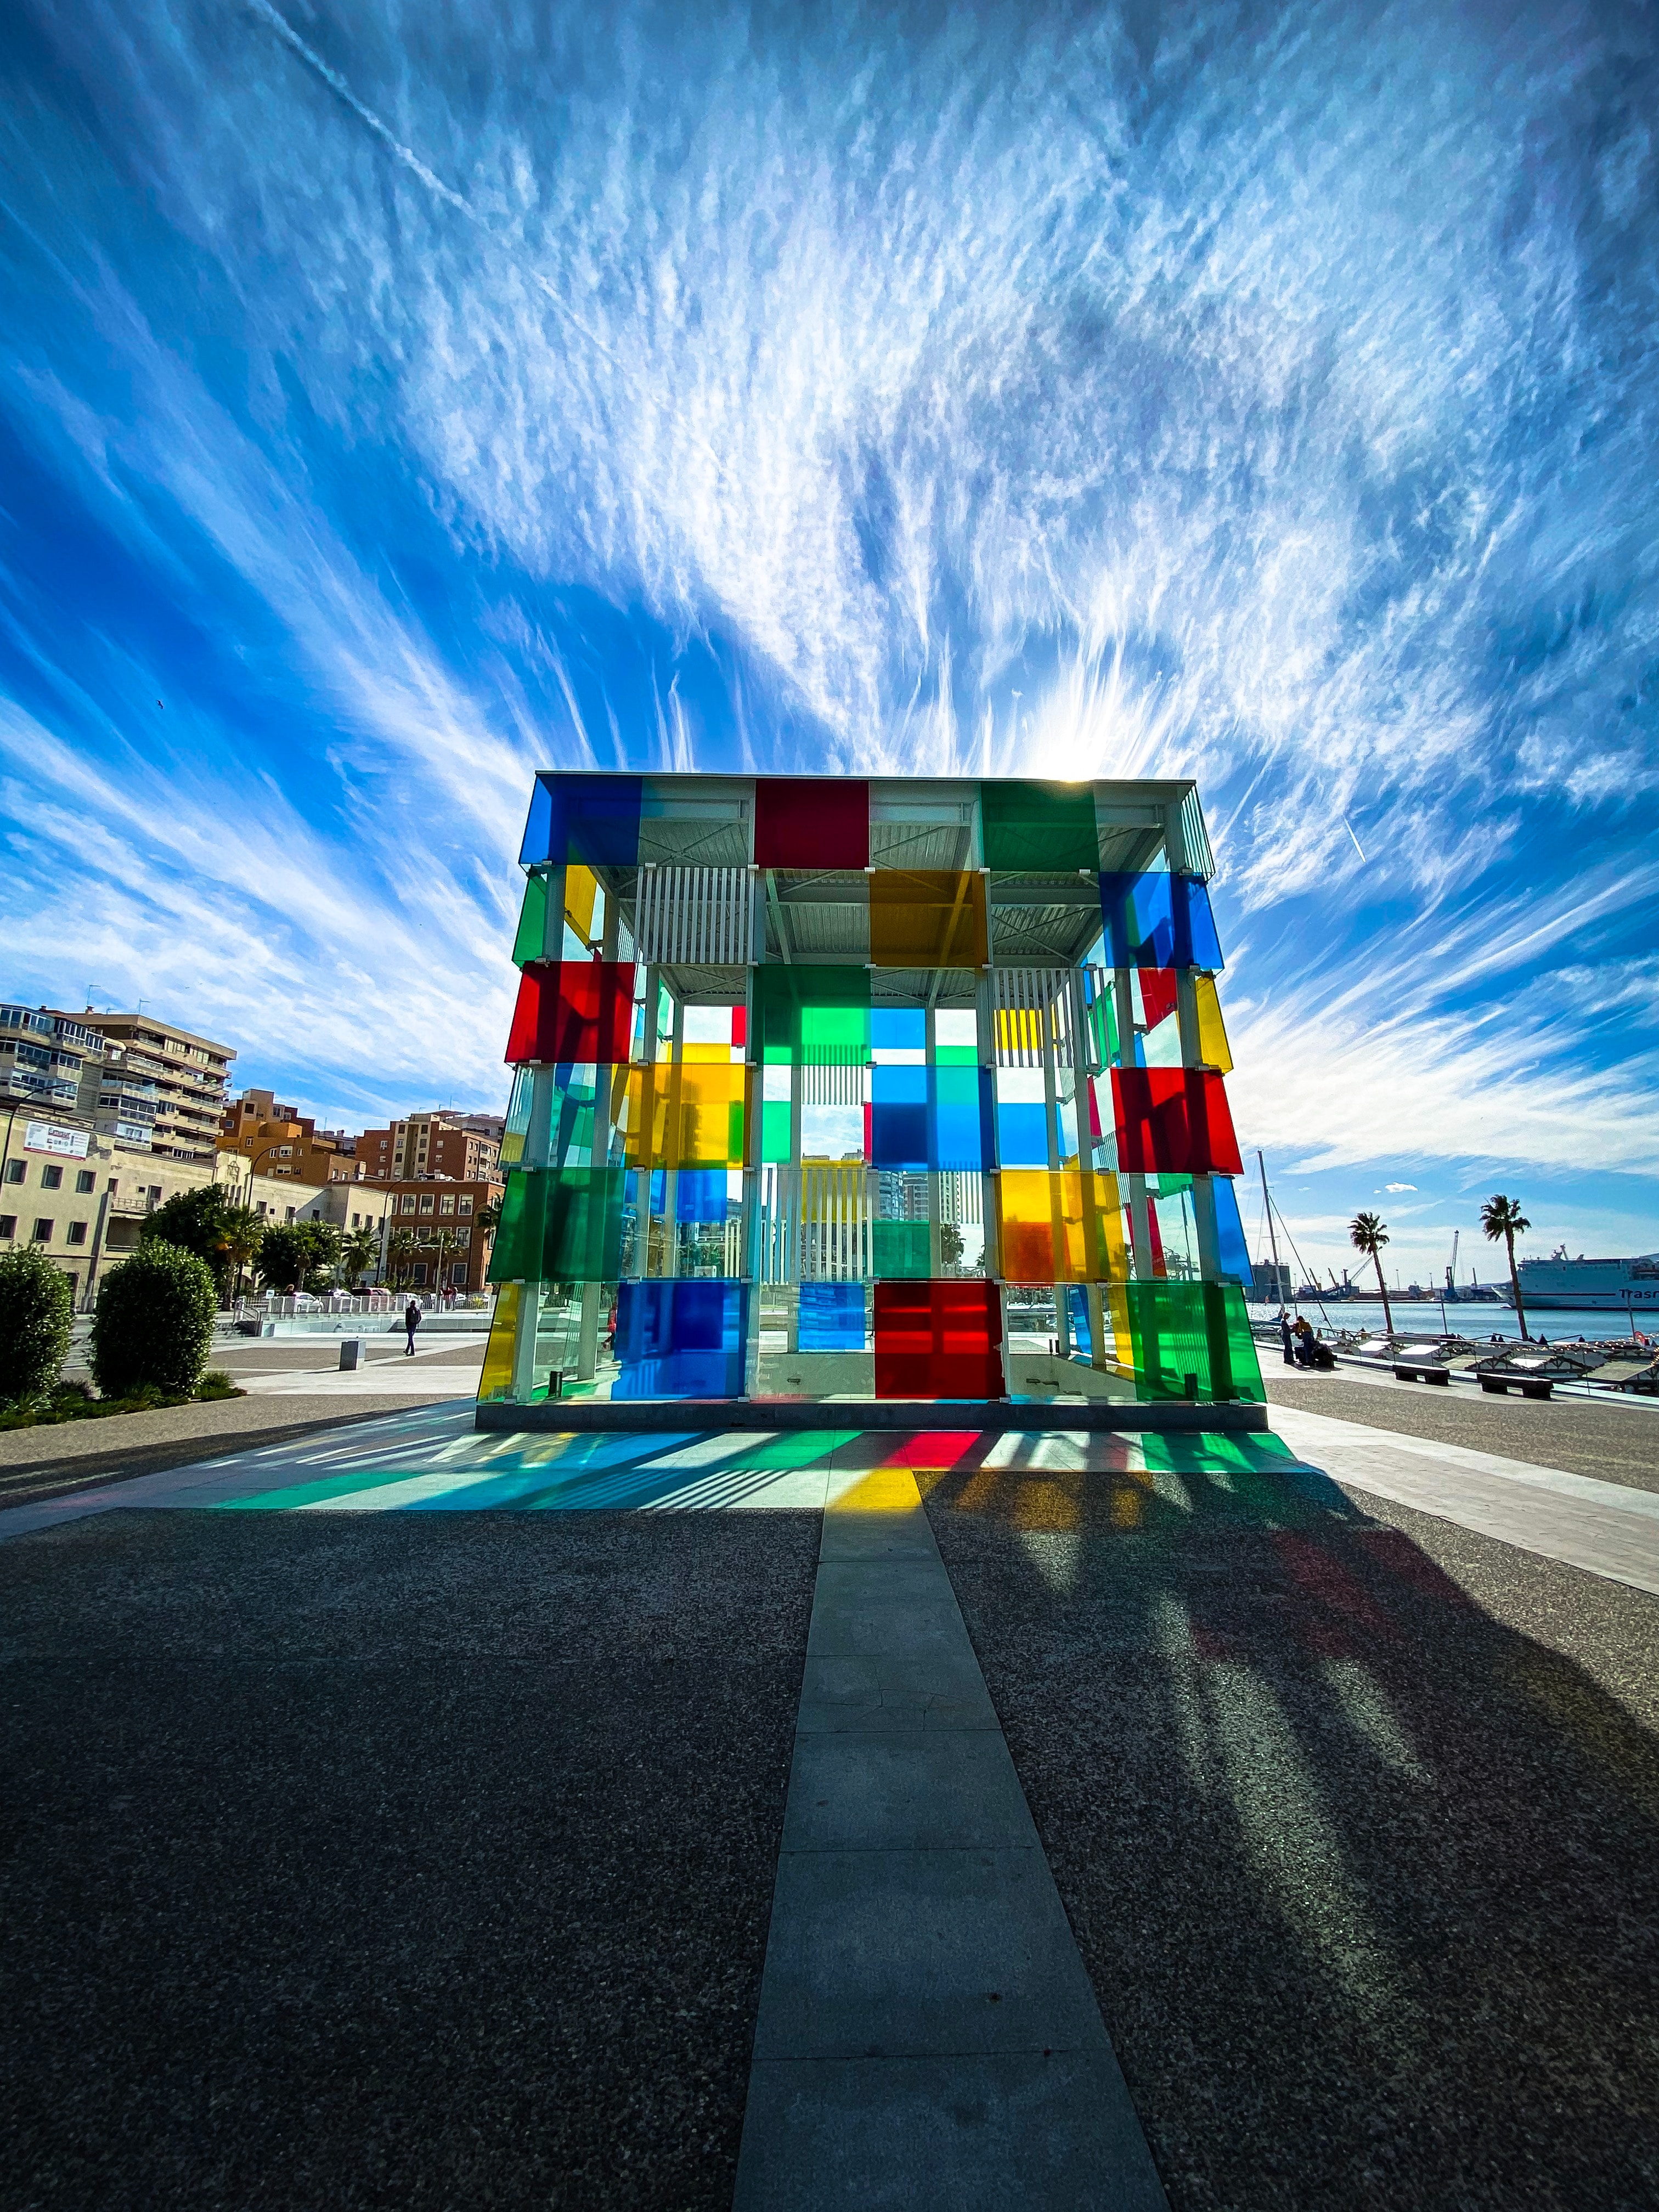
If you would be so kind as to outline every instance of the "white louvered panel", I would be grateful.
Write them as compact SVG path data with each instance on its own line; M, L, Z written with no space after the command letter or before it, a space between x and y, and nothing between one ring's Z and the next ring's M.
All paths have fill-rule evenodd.
M641 869L636 907L636 933L640 959L670 965L746 965L750 961L753 935L753 884L748 869L659 866Z
M809 1062L801 1070L803 1104L810 1105L841 1105L862 1106L866 1102L866 1070L861 1061L849 1065L834 1065Z
M1070 970L1063 969L1009 967L994 970L997 1066L1036 1069L1043 1065L1046 1048L1051 1041L1056 1059L1062 1063L1071 1059Z

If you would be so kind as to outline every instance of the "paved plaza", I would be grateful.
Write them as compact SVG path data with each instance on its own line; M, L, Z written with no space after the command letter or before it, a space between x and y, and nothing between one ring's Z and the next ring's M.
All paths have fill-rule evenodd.
M1358 1387L1276 1411L1267 1437L993 1436L949 1425L905 1434L479 1436L467 1401L413 1389L380 1418L289 1429L169 1468L40 1484L0 1518L8 1753L3 2100L18 2203L871 2205L1637 2207L1658 2194L1654 1832L1659 1808L1659 1495L1412 1430L1421 1418ZM313 1360L265 1360L270 1413L287 1375L352 1411Z

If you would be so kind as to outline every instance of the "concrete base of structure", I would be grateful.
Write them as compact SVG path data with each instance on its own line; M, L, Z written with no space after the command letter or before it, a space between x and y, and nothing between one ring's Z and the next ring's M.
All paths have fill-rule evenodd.
M787 1400L608 1401L556 1399L527 1406L484 1402L476 1408L476 1427L482 1431L611 1432L823 1430L830 1428L888 1430L976 1430L990 1431L1261 1432L1270 1426L1266 1404L1229 1403L1087 1401Z

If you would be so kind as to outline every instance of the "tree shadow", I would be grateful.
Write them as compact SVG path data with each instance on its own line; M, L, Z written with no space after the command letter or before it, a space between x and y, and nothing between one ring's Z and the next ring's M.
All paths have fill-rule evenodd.
M992 1463L988 1437L943 1474L922 1477L931 1519L1121 2060L1176 2211L1203 2207L1650 2207L1659 2199L1659 1939L1656 1938L1659 1741L1579 1666L1484 1611L1420 1542L1362 1511L1328 1477L1212 1439L1148 1441L1146 1465L1096 1473ZM1545 1601L1556 1633L1586 1593L1659 1650L1659 1601L1552 1566ZM1448 1530L1448 1557L1476 1540Z

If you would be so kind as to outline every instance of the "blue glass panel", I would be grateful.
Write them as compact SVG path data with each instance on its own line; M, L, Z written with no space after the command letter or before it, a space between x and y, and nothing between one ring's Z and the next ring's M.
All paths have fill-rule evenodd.
M946 1066L928 1071L933 1112L933 1154L929 1164L938 1170L978 1171L990 1165L990 1073L975 1066Z
M1217 1225L1218 1267L1223 1276L1237 1280L1248 1294L1254 1288L1253 1275L1234 1182L1230 1178L1218 1177L1212 1180Z
M713 1280L624 1281L618 1288L616 1347L622 1370L612 1387L612 1399L735 1397L742 1394L748 1285Z
M676 1220L682 1223L722 1224L727 1218L727 1170L724 1168L708 1169L683 1169L678 1171L676 1197Z
M568 861L591 866L635 866L638 860L642 781L636 775L597 775L538 777L520 852L520 866L564 865Z
M1159 967L1194 966L1216 970L1224 965L1206 884L1199 878L1153 871L1141 873L1104 873L1099 878L1107 964Z
M1000 1103L996 1109L996 1120L999 1163L1003 1167L1048 1167L1049 1164L1046 1108L1039 1103Z
M520 857L520 866L528 868L546 863L551 858L552 803L548 786L538 777L533 787Z
M648 1212L650 1216L661 1218L665 1205L665 1170L653 1169L649 1173ZM624 1177L624 1205L638 1213L640 1170L629 1170Z
M1083 1285L1073 1285L1066 1286L1073 1346L1088 1358L1092 1359L1093 1349L1087 1293Z
M924 1066L877 1066L872 1072L871 1160L878 1168L925 1170L928 1165L928 1071Z
M798 1341L800 1351L862 1351L866 1346L865 1293L861 1282L803 1283L799 1291Z
M926 1014L921 1008L872 1007L871 1016L872 1049L922 1051L926 1045Z

